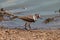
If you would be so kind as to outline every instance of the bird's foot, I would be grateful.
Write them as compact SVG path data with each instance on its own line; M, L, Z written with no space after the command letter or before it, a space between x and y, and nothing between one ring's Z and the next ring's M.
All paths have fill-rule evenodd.
M29 30L28 31L32 29L30 28L26 28L25 26L25 30Z

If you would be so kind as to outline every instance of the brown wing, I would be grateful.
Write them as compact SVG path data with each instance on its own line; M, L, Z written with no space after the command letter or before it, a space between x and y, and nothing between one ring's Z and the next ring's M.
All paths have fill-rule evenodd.
M35 22L34 19L30 18L26 16L21 17L19 16L18 18L23 20L26 21L31 22Z

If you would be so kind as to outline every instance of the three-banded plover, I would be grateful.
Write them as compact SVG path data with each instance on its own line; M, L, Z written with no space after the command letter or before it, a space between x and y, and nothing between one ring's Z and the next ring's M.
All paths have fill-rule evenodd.
M36 20L42 17L38 14L33 14L35 15L31 15L23 16L14 16L13 19L16 18L22 19L22 20L26 22L25 25L24 25L26 30L32 29L31 28L30 24L33 22L38 21ZM29 29L26 28L29 27Z

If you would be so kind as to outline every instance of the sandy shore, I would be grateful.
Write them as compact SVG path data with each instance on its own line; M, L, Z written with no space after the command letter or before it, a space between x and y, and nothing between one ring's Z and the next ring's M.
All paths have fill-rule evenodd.
M0 40L60 40L60 30L30 30L30 31L18 29L12 29L4 28L0 28Z

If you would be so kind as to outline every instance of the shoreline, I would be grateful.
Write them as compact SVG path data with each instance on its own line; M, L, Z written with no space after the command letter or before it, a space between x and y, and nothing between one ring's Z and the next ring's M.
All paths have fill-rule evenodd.
M26 31L28 30L16 29L18 28L14 29L4 28L0 28L0 40L60 40L60 30L59 29L55 30L32 30Z

